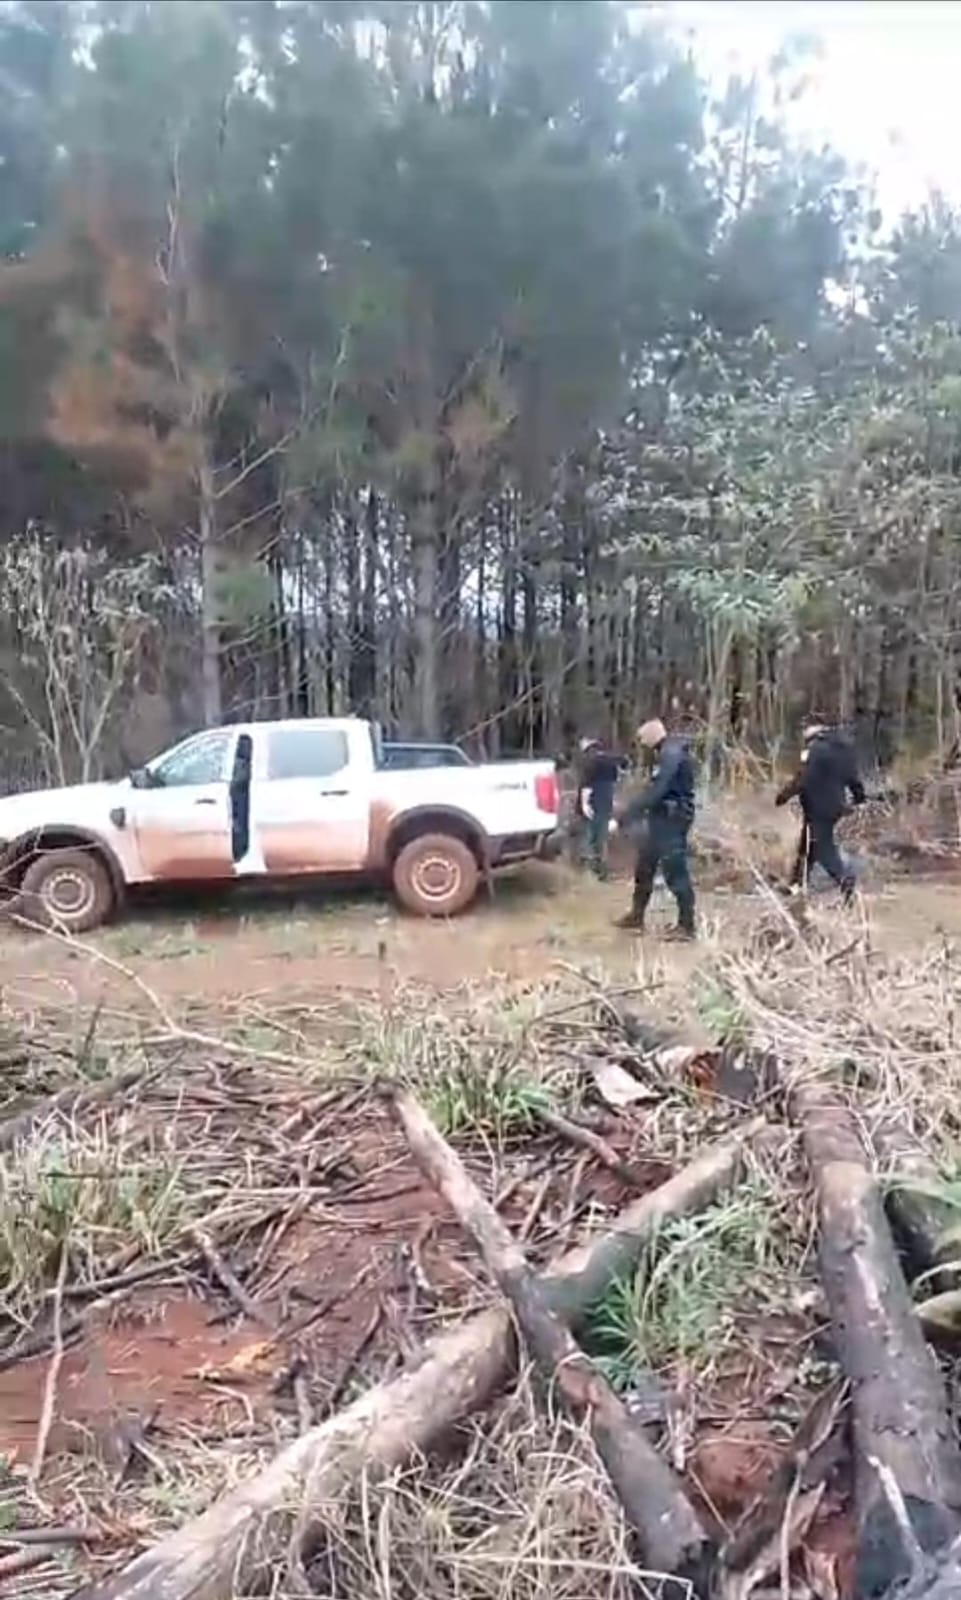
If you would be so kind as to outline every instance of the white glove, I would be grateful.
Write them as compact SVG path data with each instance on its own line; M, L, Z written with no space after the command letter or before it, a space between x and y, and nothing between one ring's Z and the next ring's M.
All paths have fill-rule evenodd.
M612 835L617 833L619 829L619 821L615 818L611 818L608 827L608 832Z
M594 815L593 807L590 801L589 790L585 788L580 792L580 805L582 813L588 820L592 820Z

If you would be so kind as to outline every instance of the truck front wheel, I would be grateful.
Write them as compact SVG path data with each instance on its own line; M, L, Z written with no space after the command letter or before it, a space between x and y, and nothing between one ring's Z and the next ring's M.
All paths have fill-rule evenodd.
M98 856L91 850L64 848L41 853L27 867L22 880L20 895L14 908L29 920L73 934L85 932L105 922L114 908L115 895L108 871Z
M410 841L400 851L393 866L393 885L399 900L406 909L421 917L451 917L466 909L476 897L480 874L479 863L474 853L463 840L449 834L425 834Z

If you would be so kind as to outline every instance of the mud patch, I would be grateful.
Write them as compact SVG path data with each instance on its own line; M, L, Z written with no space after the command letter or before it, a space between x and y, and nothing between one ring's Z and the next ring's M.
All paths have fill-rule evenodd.
M691 1465L693 1480L706 1505L723 1524L732 1524L767 1486L772 1474L785 1458L784 1438L778 1439L771 1425L764 1420L745 1418L703 1434L693 1450Z
M84 1341L65 1353L58 1381L55 1417L49 1441L50 1453L94 1454L115 1467L126 1453L132 1430L157 1425L169 1431L183 1425L231 1428L245 1415L245 1404L211 1382L208 1374L227 1368L250 1341L246 1331L217 1329L210 1325L210 1308L197 1298L157 1292L137 1294L113 1314L94 1315ZM0 1374L0 1453L10 1460L29 1461L37 1436L50 1359L45 1356L22 1361Z

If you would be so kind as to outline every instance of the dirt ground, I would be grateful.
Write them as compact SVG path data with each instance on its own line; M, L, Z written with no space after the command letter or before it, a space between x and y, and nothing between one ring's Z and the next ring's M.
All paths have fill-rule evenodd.
M299 1004L330 995L375 994L396 983L426 985L441 991L498 978L529 983L568 967L595 967L625 978L657 970L683 973L698 965L700 951L663 943L658 936L674 922L670 896L659 886L652 908L650 936L640 940L614 929L613 922L630 904L630 882L622 875L603 885L562 865L532 865L498 881L492 897L453 923L422 922L403 915L386 897L356 892L222 896L131 905L121 922L72 945L0 926L0 992L18 1006L90 1002L106 996L113 1004L150 1007L142 985L175 1012L212 1002ZM961 878L905 875L867 884L863 903L878 944L894 950L941 932L950 937L961 935ZM761 890L728 889L708 873L708 887L699 893L699 912L704 940L710 945L740 938L766 904ZM831 904L829 890L817 900Z
M191 1231L133 1254L95 1236L57 1379L55 1416L45 1448L44 1494L63 1520L97 1524L96 1565L133 1549L201 1505L235 1473L268 1455L301 1423L322 1417L367 1381L404 1361L443 1316L485 1303L483 1274L413 1164L388 1115L350 1073L392 1069L401 1050L430 1065L429 1040L444 1037L457 1057L459 1016L504 1012L553 984L579 995L602 979L606 993L631 995L694 1038L701 1023L691 998L699 968L719 949L739 943L777 904L763 888L727 887L716 871L702 873L700 945L691 948L661 942L674 908L659 890L647 938L639 940L612 927L630 898L627 878L602 885L561 865L529 868L498 884L493 898L450 926L412 921L376 895L270 896L136 905L115 925L76 944L6 928L0 935L0 1026L28 1041L9 1069L0 1062L6 1113L57 1079L55 1066L36 1067L34 1041L76 1058L79 1038L103 1037L109 1071L119 1046L171 1065L94 1122L104 1150L147 1152L176 1165L190 1202L209 1192L210 1223L252 1305L246 1314ZM730 1526L768 1478L798 1399L783 1373L789 1351L812 1336L791 1312L753 1335L752 1350L713 1373L706 1423L692 1434L689 1456L694 1491L723 1526ZM627 1199L613 1173L528 1126L522 1139L465 1147L481 1182L503 1195L502 1213L538 1261ZM884 951L910 951L938 935L961 936L961 895L950 881L892 876L869 884L851 926ZM50 1377L49 1341L35 1357L15 1355L26 1328L0 1351L0 1514L6 1463L14 1522L36 1522L36 1500L20 1493L39 1431ZM659 1110L641 1105L606 1121L603 1135L643 1187L659 1183L684 1155L684 1139ZM827 1502L818 1538L846 1561L845 1518ZM156 1264L158 1275L140 1284L123 1283L131 1260ZM501 1070L496 1041L488 1058L470 1056L471 1070L489 1078ZM444 1068L443 1095L467 1093L454 1068ZM59 1574L65 1582L84 1566L70 1557ZM335 1056L346 1082L327 1076Z

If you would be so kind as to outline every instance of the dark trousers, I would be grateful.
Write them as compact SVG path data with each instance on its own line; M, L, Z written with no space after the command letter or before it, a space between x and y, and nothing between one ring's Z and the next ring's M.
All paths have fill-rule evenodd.
M850 901L854 894L855 884L854 876L844 862L837 845L834 834L838 819L805 814L791 876L792 885L805 885L814 866L820 865L839 887L846 902Z
M607 874L607 859L610 825L614 810L614 791L601 790L591 796L593 815L590 819L580 815L576 820L575 835L575 858L578 864L582 862L585 843L590 863L595 873L603 879Z
M651 817L638 847L635 865L632 915L639 924L643 921L659 869L677 904L679 928L684 932L693 934L695 925L695 898L688 861L688 838L691 824L689 820L681 818Z

